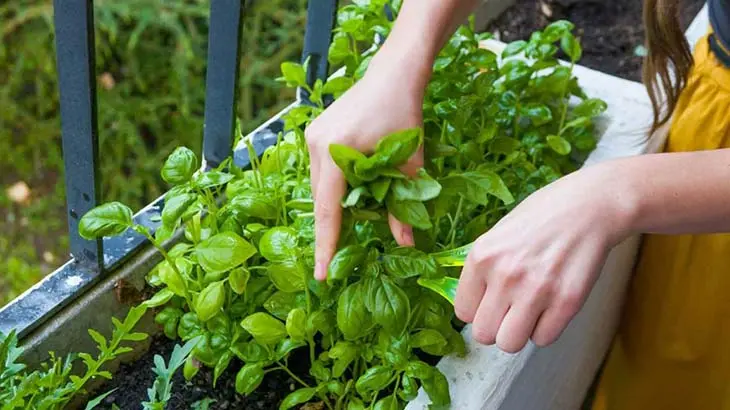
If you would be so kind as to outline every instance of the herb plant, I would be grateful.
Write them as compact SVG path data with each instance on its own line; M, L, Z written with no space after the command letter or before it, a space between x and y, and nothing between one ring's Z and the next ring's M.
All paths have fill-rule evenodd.
M313 279L313 206L304 129L326 107L325 101L343 94L366 71L370 55L359 51L372 45L373 34L387 35L391 25L384 12L385 0L361 0L341 8L329 56L331 63L344 67L342 75L308 86L303 65L283 63L281 81L307 90L312 102L290 110L278 142L257 159L251 142L235 135L249 150L251 166L241 170L229 159L216 169L203 171L195 154L184 146L175 150L163 165L161 176L173 186L166 197L161 226L154 234L133 222L131 209L115 201L90 210L81 220L79 233L88 238L116 235L130 228L147 236L165 258L147 277L149 284L160 289L144 306L159 309L155 319L168 338L188 341L200 337L183 367L186 379L194 378L200 364L213 368L215 380L236 362L236 391L249 395L270 371L286 371L300 386L283 400L279 409L289 409L306 402L319 401L329 410L400 409L423 388L436 407L450 404L448 380L432 363L435 357L465 353L465 346L449 300L453 301L459 268L472 242L532 192L575 169L595 145L592 119L605 109L605 102L585 96L571 70L582 54L571 23L559 20L524 41L512 42L499 57L478 44L490 35L476 34L471 26L460 27L437 58L424 103L424 127L402 130L384 138L370 156L345 146L332 145L329 152L348 180L340 242L324 284ZM397 247L387 225L387 212L415 227L416 247ZM427 161L416 178L409 178L397 169L423 144ZM293 350L303 348L309 359L309 375L295 374L287 366ZM176 230L183 230L185 239L167 251L162 245ZM559 52L568 57L568 64L557 61Z

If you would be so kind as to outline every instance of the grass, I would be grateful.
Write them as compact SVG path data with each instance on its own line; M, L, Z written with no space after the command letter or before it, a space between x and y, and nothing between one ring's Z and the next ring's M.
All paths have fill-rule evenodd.
M165 187L158 173L159 165L174 147L180 145L201 148L208 10L208 0L129 0L123 1L95 0L96 62L103 201L117 200L140 207L164 192ZM3 159L0 164L0 304L5 304L67 259L68 251L60 128L51 0L16 0L0 4L0 149ZM293 100L294 94L275 81L282 61L297 59L301 52L305 19L306 0L253 1L245 13L238 113L246 130L250 130ZM30 188L27 197L14 195L10 188L20 183Z

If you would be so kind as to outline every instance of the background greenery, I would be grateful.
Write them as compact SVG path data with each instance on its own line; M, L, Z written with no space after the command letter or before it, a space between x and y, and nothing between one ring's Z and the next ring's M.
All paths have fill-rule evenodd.
M165 157L178 145L201 148L208 10L208 0L95 0L95 18L102 189L103 201L118 200L139 208L165 191L158 171ZM60 130L52 16L52 0L0 0L0 216L0 306L10 300L67 259L68 251ZM244 22L238 115L246 131L250 130L293 100L293 92L275 81L281 61L298 59L301 52L305 19L306 0L249 0ZM11 188L26 184L30 192L12 195Z

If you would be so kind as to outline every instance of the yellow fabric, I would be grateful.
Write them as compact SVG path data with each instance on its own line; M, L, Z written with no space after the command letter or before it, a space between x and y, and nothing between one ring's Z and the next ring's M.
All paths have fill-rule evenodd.
M730 410L730 235L646 235L644 239L636 272L630 287L622 321L599 382L592 410L716 410ZM695 64L675 111L666 149L670 152L730 148L730 71L713 57L705 36L695 47Z

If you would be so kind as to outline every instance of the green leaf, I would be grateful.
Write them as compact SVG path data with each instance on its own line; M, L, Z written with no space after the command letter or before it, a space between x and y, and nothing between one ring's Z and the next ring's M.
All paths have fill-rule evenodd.
M424 169L419 170L418 177L413 179L398 179L393 182L392 191L395 199L401 201L427 201L437 197L441 191L441 185L427 174Z
M384 366L373 366L366 370L357 380L355 386L358 393L363 396L373 392L382 390L390 384L393 372L391 368Z
M544 104L536 103L529 103L521 107L521 115L525 117L530 119L534 126L540 126L548 123L552 121L552 112L548 106Z
M220 376L228 367L232 358L234 354L229 351L225 351L220 357L214 368L213 387L215 388L217 381Z
M312 399L316 393L316 388L302 388L295 391L286 396L279 406L279 410L287 410L299 404L305 403Z
M571 32L574 28L574 24L566 20L558 20L553 22L543 29L543 34L544 40L551 43L556 41L566 34Z
M295 258L297 246L297 232L290 227L278 227L270 228L261 238L259 242L259 250L262 256L268 260L274 262L279 262L287 260L291 260Z
M285 325L281 322L268 314L262 312L258 312L248 316L241 322L241 326L247 331L260 343L267 345L275 344L287 336L287 331Z
M578 40L570 33L565 33L561 39L561 49L568 55L572 62L576 62L581 59L582 53L582 48Z
M419 229L426 230L431 228L432 226L426 207L422 202L416 201L398 201L391 192L386 196L386 205L388 210L395 218L404 223Z
M300 347L306 346L306 342L302 340L293 340L290 338L286 338L281 341L277 346L276 351L277 360L283 359L292 351Z
M247 283L250 278L250 271L242 266L231 271L229 278L229 284L232 290L237 294L243 294L246 290Z
M305 328L306 324L306 312L301 308L295 308L289 312L286 321L286 330L290 337L294 340L304 340L306 336Z
M546 138L548 146L557 153L561 155L568 155L571 151L571 146L569 142L563 138L559 136L555 135L548 135Z
M151 298L143 302L144 305L148 307L155 307L163 305L169 301L175 294L168 288L164 288L158 292Z
M287 61L282 63L281 64L281 71L284 79L285 79L288 86L306 86L306 77L304 67L300 64L295 63Z
M204 322L209 320L221 311L226 299L225 287L223 281L210 283L197 297L195 310L199 319Z
M369 189L374 199L380 203L382 203L391 186L392 179L390 178L381 177L373 181L369 185Z
M372 59L372 55L371 55L364 58L356 69L354 74L354 78L359 80L360 79L364 76L369 66L370 62Z
M185 147L178 147L170 154L163 165L161 172L161 176L163 180L170 184L181 184L187 182L192 177L198 165L198 161L194 152Z
M198 261L201 266L206 272L213 273L226 271L234 268L240 265L256 253L256 248L248 242L233 232L224 232L215 235L201 242L196 246L195 251Z
M297 266L296 262L290 260L279 263L273 263L267 266L267 272L270 279L277 289L284 292L292 293L304 290L305 286L305 280Z
M458 284L458 279L450 277L445 277L437 279L418 278L418 284L435 292L447 299L452 305L455 303L456 292Z
M440 266L449 267L459 267L464 266L465 261L468 254L471 250L473 246L473 242L457 248L429 254L431 255Z
M208 171L203 173L197 174L193 179L193 185L198 189L207 189L215 187L226 184L234 178L234 175L217 171Z
M88 402L85 408L85 410L91 410L96 408L104 399L118 389L116 388L113 389L108 391L100 395L93 399Z
M288 293L281 291L277 291L269 297L264 303L264 308L271 314L280 319L285 320L291 310L304 304L305 297L304 297L303 293L296 294L292 293Z
M186 360L183 369L183 374L186 381L190 381L199 372L200 368L199 362L192 356L189 356Z
M422 379L422 384L423 388L428 395L434 405L444 406L450 404L451 400L450 400L448 380L446 378L437 368L433 368L433 376L427 379Z
M369 194L367 188L364 186L358 186L350 191L342 202L342 208L348 208L356 206L359 201L361 197L367 196Z
M418 391L418 387L417 383L413 378L403 374L401 381L401 389L398 393L399 397L406 401L410 401L416 398Z
M355 283L348 286L339 296L337 308L337 326L342 332L346 340L354 340L364 335L368 332L371 325L371 319L364 302L363 295L359 283Z
M381 285L376 287L374 295L373 318L375 322L394 335L399 335L404 329L410 317L410 305L408 297L402 289L388 277L382 276L380 278Z
M163 261L158 267L158 274L161 281L176 295L184 297L187 295L187 286L184 278L174 269L171 266L167 261ZM185 258L179 258L175 261L177 266L177 260L181 260Z
M407 278L415 276L430 277L434 277L439 276L439 270L438 266L433 258L425 253L412 247L399 247L383 255L382 260L385 271L396 277L403 278Z
M114 236L121 234L133 225L131 208L118 202L111 202L99 206L92 209L81 218L78 225L79 233L84 239L90 240L103 237Z
M334 281L343 280L355 272L355 270L359 268L367 256L367 251L362 245L350 245L339 250L334 256L329 265L327 279L330 284Z
M197 195L190 193L181 193L168 198L166 197L161 216L164 225L174 227L183 214L197 199Z
M322 94L332 94L336 98L349 89L354 83L353 78L345 76L340 77L336 77L329 80L325 83L322 89Z
M388 396L379 400L375 403L374 410L400 410L400 404L398 400L395 396Z
M428 348L440 348L444 347L449 343L446 339L439 331L432 329L423 329L411 337L410 341L412 348L420 348L428 353Z
M486 170L479 170L451 175L441 179L444 195L448 195L453 196L460 195L471 202L481 205L486 205L488 202L488 195L493 195L500 199L506 204L510 204L514 202L514 198L504 182L499 175L492 171Z
M571 112L574 115L580 117L594 117L599 115L604 112L607 108L606 102L600 99L596 98L590 98L584 100L574 108Z
M374 161L376 168L389 167L397 167L407 162L416 152L422 140L422 128L411 128L395 132L381 139L375 147L375 153L372 157Z
M363 181L355 172L355 164L359 161L364 161L368 159L363 153L347 145L335 144L330 144L329 151L332 158L336 165L340 168L349 184L353 186L357 186L361 185Z
M342 341L338 341L328 352L330 358L335 361L332 367L332 375L338 378L342 376L348 367L358 356L358 349L353 343Z
M250 363L243 366L236 375L235 388L237 393L244 395L248 395L254 391L261 383L264 377L263 364L261 363Z
M87 331L92 338L97 344L102 352L106 350L107 350L107 340L100 333L93 329L88 329Z
M504 49L502 53L501 58L505 59L513 56L518 54L524 50L527 45L527 42L523 40L519 40L508 43Z
M268 220L276 219L280 214L279 210L276 204L276 198L264 193L251 191L247 191L233 197L229 204L231 208L236 210L242 214L252 217Z
M345 410L366 410L366 408L363 402L359 398L355 397L351 397L347 405L347 409Z

